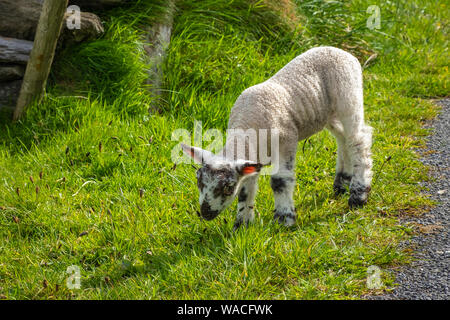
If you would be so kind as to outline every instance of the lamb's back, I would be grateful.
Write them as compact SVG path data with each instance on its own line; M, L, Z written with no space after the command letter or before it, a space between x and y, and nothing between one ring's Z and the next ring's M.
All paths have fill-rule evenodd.
M340 94L345 94L352 82L360 81L361 68L357 59L343 50L331 47L318 47L309 50L293 59L273 76L266 81L246 89L237 100L230 115L229 127L255 128L271 128L275 127L285 132L289 135L296 134L299 140L303 139L321 130L335 111L336 105L336 100Z

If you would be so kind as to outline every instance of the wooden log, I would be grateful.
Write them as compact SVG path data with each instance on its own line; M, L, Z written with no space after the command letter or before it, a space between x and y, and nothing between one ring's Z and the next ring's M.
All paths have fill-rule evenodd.
M43 0L0 0L0 33L2 36L29 40L33 40L36 30L37 23L39 18L42 6Z
M4 37L0 36L0 62L26 64L28 60L33 46L33 42L31 41Z
M22 85L21 90L13 116L14 121L19 119L25 110L35 99L39 100L42 96L50 70L58 38L60 33L65 12L68 4L68 0L45 0L43 6L36 32L34 44L26 70Z

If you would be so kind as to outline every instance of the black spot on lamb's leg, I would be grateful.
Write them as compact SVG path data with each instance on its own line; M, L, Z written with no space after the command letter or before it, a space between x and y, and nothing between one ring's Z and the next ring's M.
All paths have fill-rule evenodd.
M346 192L346 190L345 186L349 184L351 180L351 176L343 172L338 172L335 177L334 183L333 186L334 194L337 196Z
M295 177L286 174L282 176L271 176L271 186L273 190L274 194L275 202L275 210L274 219L283 225L288 226L295 224L295 211L293 208L293 193L295 185Z
M238 198L238 202L246 202L247 200L248 195L246 191L246 188L244 187L243 186L239 193Z
M371 187L369 186L365 186L359 182L356 182L352 181L350 188L350 197L348 201L350 208L356 207L360 207L366 204L368 199L369 193L371 189Z
M240 228L244 221L246 222L246 225L248 225L248 221L246 221L246 214L248 214L248 212L244 212L247 208L246 203L248 199L248 193L245 186L243 186L239 192L238 197L238 213L233 227L233 231L235 231Z
M285 178L281 177L271 177L271 187L275 194L276 193L283 193L286 187L286 182Z
M292 156L290 156L288 161L286 161L285 166L286 169L290 171L293 170L294 166L294 157Z

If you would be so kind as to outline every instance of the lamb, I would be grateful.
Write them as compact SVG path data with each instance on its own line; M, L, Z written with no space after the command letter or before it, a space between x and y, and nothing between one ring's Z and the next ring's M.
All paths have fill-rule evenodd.
M239 96L232 109L229 119L228 129L276 130L278 134L278 150L276 150L279 166L271 175L271 185L275 202L274 219L284 226L291 226L295 224L296 214L294 207L293 194L296 180L294 170L298 142L326 128L337 140L337 157L336 170L333 188L336 195L346 192L345 185L349 184L350 196L348 202L350 207L366 205L371 187L372 173L371 145L372 141L372 128L364 123L362 71L360 63L354 56L340 49L332 47L318 47L309 50L296 57L268 80L247 89ZM238 196L237 216L234 225L235 229L254 220L254 204L257 187L257 180L263 166L268 164L249 158L249 150L258 150L261 146L261 142L255 144L246 138L245 156L235 156L236 140L227 136L225 147L217 155L202 149L181 144L183 151L197 162L203 165L197 172L197 182L200 194L200 216L207 220L211 220L233 202L234 198Z

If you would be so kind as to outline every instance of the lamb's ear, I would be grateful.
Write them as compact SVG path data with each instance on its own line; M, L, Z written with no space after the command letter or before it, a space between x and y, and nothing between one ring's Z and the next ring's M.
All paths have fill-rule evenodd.
M236 168L238 172L241 176L246 176L259 173L263 165L259 163L249 162L245 162L247 163L237 165L237 168Z
M213 159L215 156L214 154L206 150L196 147L188 146L182 143L181 142L181 147L184 153L188 155L193 158L194 161L199 164L208 164L212 163Z

